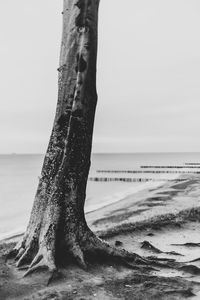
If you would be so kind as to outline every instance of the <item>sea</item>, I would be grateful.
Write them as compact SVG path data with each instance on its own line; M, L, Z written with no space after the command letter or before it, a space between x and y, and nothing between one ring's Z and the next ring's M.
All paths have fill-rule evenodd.
M196 173L200 172L200 153L125 153L116 154L108 153L103 153L99 154L92 154L92 159L91 168L88 181L85 208L86 213L93 211L117 201L121 201L125 198L142 190L158 186L167 181L178 179L181 174L183 179L183 175L189 173ZM40 154L13 154L11 155L0 155L0 240L20 234L25 230L28 222L41 170L44 155Z

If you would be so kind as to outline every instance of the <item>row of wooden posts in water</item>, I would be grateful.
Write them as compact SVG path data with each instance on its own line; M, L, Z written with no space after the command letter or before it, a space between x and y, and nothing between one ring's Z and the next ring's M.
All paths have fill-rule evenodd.
M200 165L200 163L185 163L185 165Z
M153 165L155 166L150 165L144 166L140 166L141 169L179 169L179 170L96 170L97 173L109 173L114 174L118 173L137 174L166 174L164 173L173 174L200 174L200 163L185 163L185 165L183 166L175 166L171 165L167 166L163 166ZM95 181L100 182L98 181L105 182L117 181L126 182L139 182L158 181L174 181L174 180L174 179L151 178L141 178L111 177L89 177L89 181ZM181 168L182 169L199 169L199 171L188 171L190 170L184 171L180 171ZM176 178L175 181L183 181L186 179L180 178Z
M144 170L146 171L136 170L98 170L95 172L100 173L127 173L138 174L142 174L146 173L149 174L153 173L160 174L164 173L175 174L200 174L200 171L173 171L169 170L171 171L166 170L158 171L156 170L152 171Z
M126 182L147 182L151 181L155 182L162 181L174 181L174 179L170 179L152 178L123 178L109 177L111 178L105 177L89 177L89 181L104 182L111 182L115 181ZM175 181L185 181L185 179L175 179Z
M173 165L165 166L160 166L154 165L156 166L147 165L145 166L140 166L140 168L168 168L183 169L192 169L190 168L196 169L200 169L200 166L189 165L188 167L188 165L186 166L187 165L183 166L171 166Z

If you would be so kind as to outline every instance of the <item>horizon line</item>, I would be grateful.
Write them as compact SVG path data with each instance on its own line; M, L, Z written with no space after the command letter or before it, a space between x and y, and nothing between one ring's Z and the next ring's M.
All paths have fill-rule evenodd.
M137 151L129 152L131 151L125 152L115 152L109 151L101 152L94 151L96 152L92 152L91 155L94 154L142 154L153 153L157 154L162 153L168 154L173 153L199 153L200 155L200 151L139 151L141 152ZM7 153L0 153L0 155L9 155L13 156L22 155L44 155L47 153L36 153L38 152L32 153L28 153L18 152L20 153L14 152L9 152Z

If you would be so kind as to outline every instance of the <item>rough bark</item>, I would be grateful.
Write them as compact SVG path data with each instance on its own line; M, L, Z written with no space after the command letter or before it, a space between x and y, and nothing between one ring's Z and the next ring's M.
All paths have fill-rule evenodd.
M44 161L38 187L33 206L29 223L22 242L18 244L15 250L17 254L18 266L26 264L30 264L31 267L41 261L51 269L55 269L56 259L56 253L65 248L73 254L80 256L83 262L81 249L79 249L80 239L85 239L89 231L85 220L84 211L84 207L87 179L89 170L94 118L97 99L96 84L97 31L98 12L99 0L64 0L63 15L63 30L60 57L58 87L58 100L55 119L46 155Z

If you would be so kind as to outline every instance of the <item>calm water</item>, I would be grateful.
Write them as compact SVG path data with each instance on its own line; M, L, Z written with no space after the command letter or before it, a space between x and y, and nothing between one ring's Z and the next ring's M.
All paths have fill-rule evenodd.
M0 239L16 234L24 230L28 221L37 185L43 159L43 155L0 155ZM137 153L133 154L94 154L92 158L92 165L90 173L90 177L141 178L151 178L157 180L174 178L178 174L170 174L140 173L136 174L126 173L97 173L97 170L137 170L141 171L140 165L173 165L175 166L187 163L196 163L200 162L200 153ZM97 182L89 181L87 189L86 212L119 200L137 191L151 186L160 184L160 182L140 182Z

